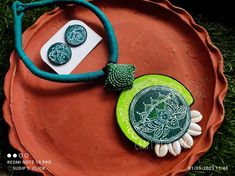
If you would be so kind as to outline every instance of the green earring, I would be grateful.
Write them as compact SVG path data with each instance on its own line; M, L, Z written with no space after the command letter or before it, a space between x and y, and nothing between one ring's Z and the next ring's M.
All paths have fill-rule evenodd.
M68 27L65 32L65 41L70 45L74 47L80 46L81 45L86 41L87 37L87 32L85 28L83 26L79 25L72 25Z
M61 66L59 65L63 65L65 64L71 59L72 53L71 49L66 44L62 43L57 43L53 44L48 50L48 54L47 55L50 62L51 63L54 65Z

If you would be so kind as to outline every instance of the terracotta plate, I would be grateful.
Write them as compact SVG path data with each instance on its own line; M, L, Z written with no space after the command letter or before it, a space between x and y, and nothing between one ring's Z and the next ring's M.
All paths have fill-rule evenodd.
M4 107L4 117L11 127L10 139L12 144L23 153L27 152L36 160L51 160L50 164L46 163L40 164L46 167L45 175L65 176L96 175L111 175L115 176L134 175L162 175L182 173L207 151L211 145L214 133L222 122L224 113L222 102L227 88L226 80L223 74L223 61L220 53L212 44L205 30L196 24L187 12L179 8L174 7L167 1L159 3L139 0L120 1L96 1L95 4L101 8L108 17L113 25L118 39L120 54L120 63L133 63L137 68L136 76L153 73L170 75L184 84L192 93L195 99L192 109L196 109L202 112L204 118L200 124L203 130L203 134L195 139L195 143L192 149L183 151L181 155L175 158L169 155L165 158L157 158L152 150L137 150L134 145L121 132L116 121L115 110L118 94L108 92L104 90L102 81L97 82L70 84L56 83L40 79L29 72L15 53L11 55L11 65L5 81L5 87L6 101ZM57 9L40 17L36 23L25 32L23 37L25 51L37 66L44 70L53 71L43 63L40 57L40 49L49 38L66 23L70 20L77 19L82 20L105 39L105 33L102 25L94 14L87 9L73 5L62 9ZM107 43L104 39L74 71L76 73L94 71L104 67L107 61L108 55Z

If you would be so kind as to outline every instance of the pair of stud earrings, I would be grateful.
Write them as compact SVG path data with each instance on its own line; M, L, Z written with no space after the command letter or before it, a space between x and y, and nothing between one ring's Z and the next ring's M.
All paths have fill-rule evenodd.
M49 47L47 54L49 61L52 64L58 66L66 64L71 58L72 56L72 51L70 47L77 47L81 45L86 41L87 37L87 32L85 28L83 26L79 25L70 25L66 30L64 35L66 43L59 42L55 43Z

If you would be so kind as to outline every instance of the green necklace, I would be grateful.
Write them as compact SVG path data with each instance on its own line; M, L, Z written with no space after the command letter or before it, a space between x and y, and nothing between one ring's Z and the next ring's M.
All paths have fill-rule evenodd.
M37 1L24 4L16 0L13 4L15 39L15 47L20 57L28 69L37 76L51 81L71 83L72 82L82 82L93 81L99 79L105 79L105 87L109 90L121 92L117 102L116 111L117 121L121 129L128 139L141 148L147 148L153 144L155 152L158 157L163 157L170 153L175 156L180 154L182 148L190 148L194 145L192 136L197 136L201 134L201 128L197 123L201 121L202 117L201 113L195 110L190 111L190 107L194 101L193 97L187 88L178 81L168 76L155 74L142 76L137 78L134 78L135 66L128 64L117 64L118 58L118 46L114 31L111 24L103 12L99 8L88 2L83 0L49 0L45 1ZM83 6L90 9L100 20L104 26L107 36L110 54L108 63L104 68L95 72L82 73L80 74L60 75L43 71L36 67L30 59L25 53L22 47L22 18L26 10L27 10L60 3L71 3ZM70 30L74 30L73 26L67 30L67 43L73 46L79 46L85 41L87 33L79 26L82 37L78 40L71 39ZM51 60L58 64L63 64L69 60L70 50L62 44L58 44L52 47L61 47L67 50L67 56L60 60L55 60L54 55L51 55Z

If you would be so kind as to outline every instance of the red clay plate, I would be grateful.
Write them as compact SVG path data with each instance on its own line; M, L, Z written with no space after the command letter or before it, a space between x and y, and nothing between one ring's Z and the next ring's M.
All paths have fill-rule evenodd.
M13 58L17 57L16 53L14 52L13 52L10 59L10 67L5 78L5 82L4 87L6 100L5 100L3 108L3 118L4 116L6 122L9 124L10 128L9 135L9 139L12 146L20 151L22 155L24 162L24 163L28 170L29 169L33 171L42 173L43 175L50 176L54 176L48 170L40 165L41 164L36 163L36 161L28 152L23 146L20 141L16 130L12 119L12 115L10 101L9 102L11 95L11 88L12 78L14 78L14 76L16 69L16 63L18 63L18 61L13 61Z
M94 1L94 3L107 15L114 27L118 40L120 52L120 63L133 63L137 68L136 76L152 73L165 74L175 78L184 84L193 94L195 102L192 108L201 111L204 117L201 123L203 134L195 139L195 143L192 149L183 151L178 157L167 156L166 158L157 158L152 150L136 150L135 146L122 134L116 122L115 109L118 94L108 92L104 90L102 81L97 82L70 84L55 83L41 79L31 74L15 54L11 56L11 66L5 80L5 89L6 99L4 107L4 117L11 127L10 140L13 145L22 152L27 152L36 160L51 160L52 164L42 164L50 173L43 171L44 175L66 176L64 175L76 176L85 175L89 176L98 175L111 175L115 176L130 175L136 176L157 175L179 175L183 173L201 156L208 150L212 143L213 135L223 120L224 111L222 103L227 89L227 83L223 73L223 61L220 52L212 44L206 31L195 23L189 14L183 10L173 6L168 1L156 2L136 0L126 1L122 0L112 1ZM26 52L36 65L45 70L52 71L42 61L39 53L42 46L57 30L70 20L75 19L82 20L105 39L105 33L103 27L94 14L87 9L77 6L70 6L63 9L57 9L40 17L37 22L24 33L24 47ZM74 73L93 71L104 67L107 61L108 55L107 43L104 39L74 71Z

